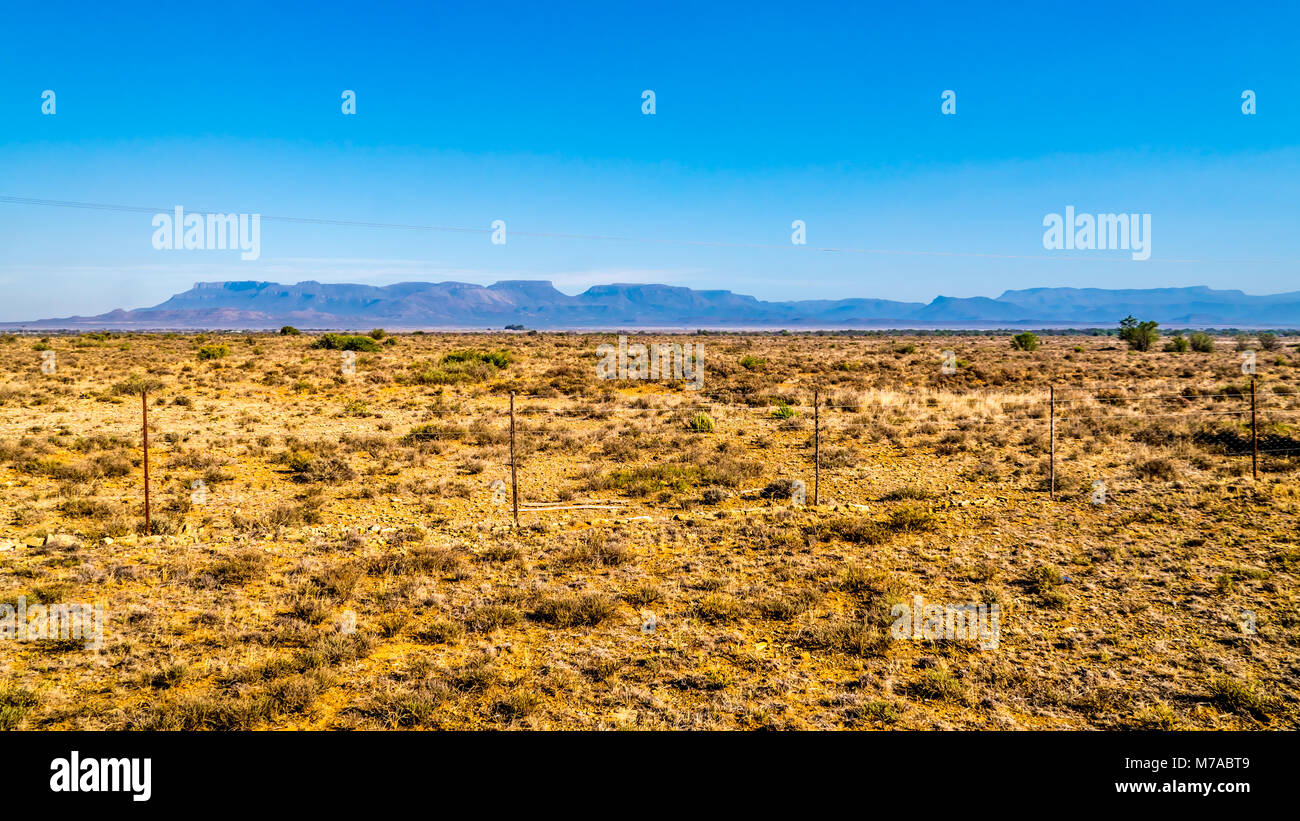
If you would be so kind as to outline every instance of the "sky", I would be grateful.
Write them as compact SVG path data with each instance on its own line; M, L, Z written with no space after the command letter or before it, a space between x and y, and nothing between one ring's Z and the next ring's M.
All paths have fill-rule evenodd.
M1294 42L1300 10L1289 4L1129 3L1054 4L578 3L242 4L180 4L152 10L52 2L9 6L0 41L0 322L152 306L202 280L355 282L549 280L568 294L608 282L658 282L780 299L867 297L927 301L937 296L994 296L1013 288L1207 286L1265 293L1300 290L1300 70ZM1151 257L1142 262L1123 250L1045 250L1043 219L1069 206L1081 213L1151 214ZM261 213L260 257L244 261L237 251L155 249L153 213ZM125 206L116 210L5 202L3 197ZM426 226L422 229L284 221L272 217ZM356 114L342 113L344 89L356 93ZM806 245L791 242L795 219L806 224ZM1255 92L1256 114L1242 113L1244 90ZM505 221L506 242L492 243L493 221ZM655 113L642 113L645 90L655 92ZM42 114L45 90L54 91L55 113ZM955 92L956 113L941 110L946 90Z

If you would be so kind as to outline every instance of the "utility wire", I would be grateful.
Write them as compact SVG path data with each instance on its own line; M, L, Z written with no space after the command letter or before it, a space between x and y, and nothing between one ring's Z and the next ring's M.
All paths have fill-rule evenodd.
M1110 256L1084 257L1078 256L1001 254L991 253L838 247L828 247L773 243L749 243L726 241L636 237L560 232L524 231L510 229L509 234L525 237L736 248L767 250L812 250L821 252L858 254L1060 261L1125 263L1133 260ZM491 234L495 229L284 216L260 214L262 220L286 223L477 234ZM0 203L136 213L172 213L173 207L162 208L0 195ZM1300 264L1300 260L1252 259L1172 259L1152 258L1149 262L1212 264ZM253 213L249 212L204 209L195 208L190 213Z

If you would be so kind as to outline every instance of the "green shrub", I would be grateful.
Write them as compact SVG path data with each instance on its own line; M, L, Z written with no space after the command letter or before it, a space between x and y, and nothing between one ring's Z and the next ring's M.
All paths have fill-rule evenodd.
M201 346L198 351L198 359L202 361L224 358L229 352L228 346L224 344L214 344Z
M1196 352L1205 353L1212 353L1215 347L1213 338L1209 334L1202 331L1198 331L1191 334L1189 338L1189 343L1192 350Z
M302 333L298 329L290 325L284 325L279 331L280 335L299 335Z
M714 421L709 415L703 412L698 412L691 417L686 423L686 429L695 432L705 433L712 432L715 426Z
M499 369L503 369L507 367L510 361L510 357L507 351L481 351L474 349L453 350L442 357L441 364L446 366L464 363L480 363L487 364Z
M1024 351L1035 351L1040 345L1040 339L1033 333L1026 331L1012 337L1011 342L1011 348Z
M467 349L454 351L445 354L437 365L427 362L411 363L406 373L400 374L395 378L399 384L416 385L446 385L481 382L492 378L501 370L507 367L512 359L506 351L482 351ZM392 342L395 338L389 337L384 344Z
M338 350L343 351L377 352L381 350L380 345L374 340L366 336L325 333L310 346L316 349Z
M1188 340L1180 334L1175 334L1170 339L1168 343L1164 346L1164 350L1168 352L1176 352L1180 353L1188 351L1190 346Z

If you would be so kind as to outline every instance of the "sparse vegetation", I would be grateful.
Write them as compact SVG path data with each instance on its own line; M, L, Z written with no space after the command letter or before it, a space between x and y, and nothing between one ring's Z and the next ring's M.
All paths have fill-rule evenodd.
M1042 728L1277 729L1297 726L1295 593L1300 564L1299 430L1295 335L1278 333L1276 356L1259 357L1259 481L1250 476L1249 387L1229 331L1170 334L1160 345L1208 343L1203 354L1137 355L1113 328L1063 337L1043 330L1032 354L1001 333L710 333L701 390L672 381L599 380L592 364L602 333L296 334L50 334L42 344L58 352L58 376L40 373L31 334L0 347L0 486L7 518L0 534L0 596L7 602L115 601L105 649L93 658L66 642L13 642L0 694L0 729L540 728ZM965 640L894 638L891 610L925 605L1000 604L1002 636L996 648ZM148 397L153 533L142 533L140 392ZM509 394L514 393L520 527L512 523ZM1048 499L1049 387L1056 387L1056 500ZM337 349L359 351L356 373L342 374ZM944 349L962 354L955 373L941 372ZM206 346L225 346L225 357L195 361ZM1267 351L1267 335L1251 333L1250 346ZM811 402L820 393L816 443Z

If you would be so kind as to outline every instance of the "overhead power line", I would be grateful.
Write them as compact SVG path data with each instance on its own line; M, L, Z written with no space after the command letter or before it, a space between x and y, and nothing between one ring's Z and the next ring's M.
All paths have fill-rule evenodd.
M792 243L751 243L731 241L641 237L561 232L524 231L509 228L509 235L540 238L770 250L786 250L882 255L975 258L1014 260L1129 263L1134 260L1112 256L1065 256L1045 254L1035 255L947 251L867 248L800 245ZM260 214L260 219L271 222L385 229L475 234L492 234L495 229L305 217ZM170 213L174 207L151 207L0 195L0 203L135 213ZM1300 259L1207 259L1153 258L1143 262L1214 264L1300 264ZM256 213L244 210L189 208L190 213Z

